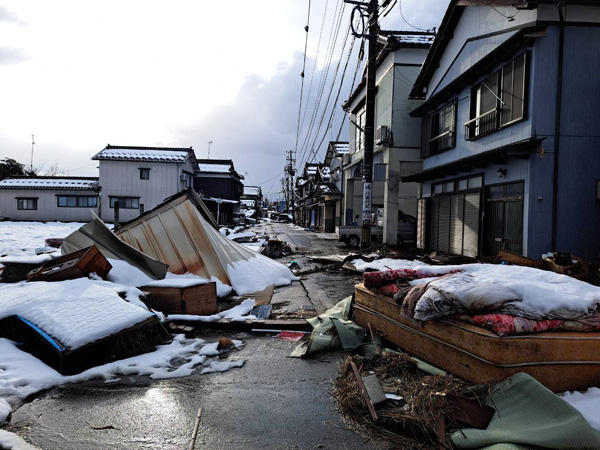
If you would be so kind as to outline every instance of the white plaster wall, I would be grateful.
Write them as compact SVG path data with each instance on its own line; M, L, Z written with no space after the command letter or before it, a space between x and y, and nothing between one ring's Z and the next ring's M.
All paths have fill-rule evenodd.
M114 196L139 197L139 203L144 205L144 210L147 211L155 207L168 197L177 193L186 188L186 183L180 180L180 175L185 171L193 174L193 168L189 162L184 164L152 162L118 161L100 161L99 182L102 189L101 216L103 220L112 222L114 218L114 209L109 207L109 197ZM139 216L139 209L125 209L121 208L119 221L124 222ZM150 168L150 180L140 180L139 168Z
M21 221L50 221L73 222L88 222L92 220L91 210L98 214L98 208L68 207L57 207L57 196L61 195L75 196L73 195L96 196L97 192L91 191L69 190L48 190L26 189L0 189L0 217L7 219ZM38 198L38 210L17 210L17 198Z

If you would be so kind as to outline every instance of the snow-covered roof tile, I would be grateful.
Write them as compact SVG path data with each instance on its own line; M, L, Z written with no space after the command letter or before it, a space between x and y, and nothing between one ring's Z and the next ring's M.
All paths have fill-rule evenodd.
M150 147L141 147L111 146L110 145L95 155L91 160L110 160L133 161L158 162L180 163L186 161L193 150L189 148Z
M261 195L260 188L261 187L253 186L244 186L243 193L245 195L254 195L259 196Z
M335 144L334 145L336 155L341 155L350 153L349 152L349 143L337 143Z
M0 181L0 189L43 189L66 190L95 190L98 186L98 178L92 177L74 177L70 178L64 177L12 177Z
M211 164L199 163L198 168L200 172L215 173L230 173L232 168L233 167L229 164Z

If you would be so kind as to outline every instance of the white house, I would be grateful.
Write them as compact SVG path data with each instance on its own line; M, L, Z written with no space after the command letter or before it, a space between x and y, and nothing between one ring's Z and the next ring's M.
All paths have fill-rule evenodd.
M86 222L92 220L91 209L98 214L99 208L99 185L97 177L26 177L22 176L8 178L0 181L0 219L31 221L69 221Z
M142 211L152 209L168 197L193 186L194 171L198 168L193 148L118 146L108 145L91 159L99 161L99 176L101 193L100 204L100 218L111 223L114 219L115 205L118 201L119 207L119 222L128 221L138 216Z

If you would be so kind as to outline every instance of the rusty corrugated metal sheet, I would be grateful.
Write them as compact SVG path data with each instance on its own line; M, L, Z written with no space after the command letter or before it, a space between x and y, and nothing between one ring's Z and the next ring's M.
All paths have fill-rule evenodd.
M257 257L254 253L221 235L206 218L202 202L193 191L181 193L168 199L162 204L116 229L115 233L125 242L158 260L169 265L169 271L177 274L192 273L204 278L217 277L224 283L230 284L227 272L227 265L233 262Z

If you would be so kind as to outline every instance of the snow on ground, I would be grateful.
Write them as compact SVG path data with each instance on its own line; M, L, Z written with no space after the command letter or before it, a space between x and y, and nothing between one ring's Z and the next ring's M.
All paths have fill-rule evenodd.
M62 375L30 354L20 350L13 341L0 338L0 352L2 359L0 366L0 405L7 402L13 405L33 394L60 385L94 379L103 379L107 382L118 381L119 376L147 376L152 379L178 378L191 375L197 366L206 366L207 373L226 371L233 367L241 367L245 360L233 360L230 365L214 365L212 360L207 357L223 353L216 350L217 343L207 343L201 339L187 339L182 335L177 335L170 344L157 346L156 351L91 368L79 374L68 376ZM244 347L242 341L232 340L236 349Z
M39 450L39 448L31 445L17 435L13 433L4 430L0 430L0 448L4 449L19 450Z
M22 253L31 255L35 253L36 248L44 247L44 241L48 238L64 238L84 225L83 223L41 222L24 222L0 221L0 255L8 254L17 255Z
M2 398L0 398L0 425L5 422L11 412L11 407L7 401Z
M584 392L580 392L576 391L559 394L560 397L580 412L591 426L593 428L600 431L600 389L596 387L595 388L591 388Z

